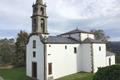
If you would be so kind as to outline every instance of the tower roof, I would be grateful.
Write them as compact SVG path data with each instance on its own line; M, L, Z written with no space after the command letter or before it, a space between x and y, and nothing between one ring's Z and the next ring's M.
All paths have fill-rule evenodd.
M37 3L43 4L43 0L36 0L36 4Z

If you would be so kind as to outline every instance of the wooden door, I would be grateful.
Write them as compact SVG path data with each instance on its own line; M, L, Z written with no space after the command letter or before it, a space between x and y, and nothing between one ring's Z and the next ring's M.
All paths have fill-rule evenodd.
M32 76L33 78L37 78L37 64L38 63L34 62L32 64Z

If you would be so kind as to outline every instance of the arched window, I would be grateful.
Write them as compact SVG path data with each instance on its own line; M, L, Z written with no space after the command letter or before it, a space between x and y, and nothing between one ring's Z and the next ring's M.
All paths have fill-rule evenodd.
M35 19L33 19L33 31L35 32L37 29L37 25L36 27L37 23L37 20Z
M37 7L34 7L33 12L35 13L37 11Z
M45 8L41 7L41 15L44 15L44 9Z
M44 34L45 29L44 31L45 26L45 22L44 19L41 19L41 27L43 31Z

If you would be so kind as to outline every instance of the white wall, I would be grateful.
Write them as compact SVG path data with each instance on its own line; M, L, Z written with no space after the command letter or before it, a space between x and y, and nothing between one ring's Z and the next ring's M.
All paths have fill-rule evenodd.
M91 44L83 44L81 45L82 47L81 46L82 54L82 71L87 72L91 72L92 70L92 65L91 60L92 62L91 57Z
M105 67L106 65L106 44L102 44L94 43L93 45L92 43L93 49L93 60L94 66L93 64L94 68L94 72L96 72L97 71L99 67ZM99 51L99 47L101 47L101 51Z
M47 54L51 54L52 55L48 55L47 59L48 63L52 63L53 65L53 73L52 75L48 75L48 77L53 76L54 78L54 79L62 77L66 75L72 74L78 72L79 72L80 69L78 69L78 65L79 65L80 65L81 64L79 60L79 64L78 63L79 58L78 60L77 57L78 54L79 56L79 53L75 54L74 51L74 47L77 47L78 51L76 52L80 52L78 48L79 48L79 44L51 44L47 44ZM67 46L67 49L65 49L65 45ZM51 45L51 47L48 46Z
M27 66L26 64L26 71L27 69L26 73L27 71L27 76L32 77L32 62L37 62L37 78L40 80L44 80L44 49L43 44L40 40L40 37L35 35L31 36L28 43L26 49L27 47L27 53L26 51L27 56L26 54L26 59L27 63L26 61ZM33 40L36 40L36 47L34 50L33 47ZM33 51L36 51L36 58L33 58Z
M83 41L87 38L95 39L94 34L82 33L80 33L81 41Z
M80 33L74 33L76 34L71 34L70 36L75 39L80 41Z
M111 65L114 65L115 63L115 55L110 55L112 56L107 56L106 59L106 65L109 66L110 66L109 63L109 57L111 60Z

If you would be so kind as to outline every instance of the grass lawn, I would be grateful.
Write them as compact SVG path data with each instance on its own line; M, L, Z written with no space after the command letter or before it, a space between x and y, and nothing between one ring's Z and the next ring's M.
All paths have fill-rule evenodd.
M9 69L0 70L0 77L1 75L4 79L5 80L26 80L26 77L25 68L21 67L23 68L19 68Z
M91 73L79 73L75 74L63 77L64 78L56 79L57 80L92 80L93 76L93 74Z
M4 79L5 80L28 80L26 77L26 73L25 68L21 67L23 68L20 68L8 69L0 70L0 77L1 75ZM75 74L63 77L64 78L56 79L59 80L92 80L93 74L91 73L78 73L76 74Z

